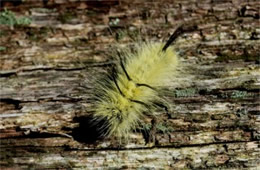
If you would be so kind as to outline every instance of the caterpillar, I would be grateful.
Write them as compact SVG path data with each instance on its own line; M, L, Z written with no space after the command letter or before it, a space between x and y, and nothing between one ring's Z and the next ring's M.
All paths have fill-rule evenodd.
M180 64L178 56L173 47L170 46L181 32L183 32L182 27L178 27L166 43L144 43L138 47L135 52L126 52L122 54L118 52L119 63L112 67L112 72L101 81L97 82L97 93L96 97L95 110L93 118L96 122L102 122L103 124L100 129L101 131L106 129L105 135L109 136L113 135L117 137L122 137L127 138L130 132L136 129L144 119L145 113L149 112L153 108L158 106L158 101L161 101L158 91L158 86L165 86L168 80L174 78L174 74L176 74L176 69Z

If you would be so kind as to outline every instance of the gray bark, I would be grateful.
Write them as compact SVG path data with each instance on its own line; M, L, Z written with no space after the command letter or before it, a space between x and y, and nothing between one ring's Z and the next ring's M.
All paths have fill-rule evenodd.
M259 169L259 85L260 81L259 70L259 1L230 0L214 1L207 0L195 1L181 0L160 2L132 1L108 2L102 7L95 8L95 4L89 4L85 2L74 2L78 8L70 11L61 7L70 7L70 1L61 1L56 0L48 2L49 8L35 8L44 6L39 2L30 4L29 0L16 7L12 6L8 8L20 14L29 15L33 21L29 26L11 28L1 25L1 39L0 46L4 46L7 50L1 51L0 80L1 88L0 127L1 156L0 168L35 168L39 169L50 168L121 169L204 169ZM99 140L95 139L95 129L88 127L88 117L91 113L93 101L90 97L94 87L93 83L109 66L112 61L111 54L112 48L133 43L140 36L152 41L161 41L166 38L183 22L198 25L198 30L181 35L176 42L176 46L186 70L185 74L166 86L165 97L170 101L171 107L169 114L162 111L157 113L159 118L155 126L153 142L146 142L142 133L133 133L128 141L121 144L113 137ZM151 120L147 118L148 126ZM54 6L59 10L52 10Z

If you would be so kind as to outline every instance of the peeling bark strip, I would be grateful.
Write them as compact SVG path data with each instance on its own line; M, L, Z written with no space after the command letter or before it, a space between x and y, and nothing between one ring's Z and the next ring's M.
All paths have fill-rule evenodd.
M259 22L260 2L253 0L192 1L184 0L171 0L149 2L143 1L99 1L102 7L89 2L64 0L35 1L28 0L15 4L1 1L2 5L16 12L17 15L27 15L33 20L30 25L11 28L5 25L0 25L1 29L0 36L0 69L0 168L35 168L39 169L52 168L107 169L111 168L120 169L225 169L257 169L260 165L259 136L260 91L259 46L260 41ZM147 118L145 127L148 133L139 131L132 134L128 142L119 146L118 139L99 139L95 127L90 124L89 116L93 111L91 94L94 88L94 81L111 66L112 60L110 49L112 44L130 45L140 37L145 37L149 40L158 41L169 38L170 34L182 23L195 25L199 28L193 32L188 32L176 39L177 49L188 72L170 84L163 91L164 95L170 102L171 108L167 114L162 111L158 111L158 119L156 123Z

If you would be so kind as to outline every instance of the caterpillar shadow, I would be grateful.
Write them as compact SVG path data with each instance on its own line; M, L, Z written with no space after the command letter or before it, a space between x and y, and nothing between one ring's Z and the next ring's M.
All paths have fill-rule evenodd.
M107 124L105 120L99 120L98 122L94 122L92 116L82 116L80 117L76 117L75 116L74 121L79 123L79 126L73 129L72 132L71 136L76 140L79 142L82 142L88 144L93 144L105 138L105 135L108 130L108 126L107 128L103 125Z

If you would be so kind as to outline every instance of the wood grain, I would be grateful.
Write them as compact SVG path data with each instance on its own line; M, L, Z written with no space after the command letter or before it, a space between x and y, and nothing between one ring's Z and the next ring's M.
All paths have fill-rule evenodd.
M0 45L7 48L0 53L0 85L1 97L0 118L1 158L0 164L1 168L34 169L75 169L205 169L256 169L260 167L259 160L259 88L260 83L259 56L259 10L260 6L258 1L226 0L217 1L203 0L199 1L191 0L140 1L119 1L98 7L93 4L76 1L77 9L72 6L73 2L61 0L52 0L45 4L41 2L33 3L25 1L16 7L11 2L5 6L20 15L26 15L33 19L29 26L11 28L1 24L1 38ZM108 69L112 62L112 50L133 44L141 38L151 41L159 41L166 40L171 33L182 23L186 25L197 25L198 29L180 36L176 42L176 48L179 53L186 72L173 82L165 85L164 96L171 103L171 108L168 114L161 110L157 110L158 121L153 125L147 116L147 128L155 127L153 140L147 141L146 136L139 132L133 133L128 141L120 144L118 139L111 138L99 139L94 128L89 123L89 117L92 113L94 81L102 75Z

